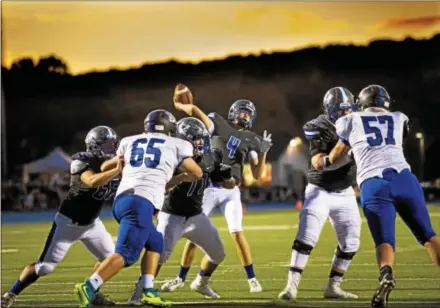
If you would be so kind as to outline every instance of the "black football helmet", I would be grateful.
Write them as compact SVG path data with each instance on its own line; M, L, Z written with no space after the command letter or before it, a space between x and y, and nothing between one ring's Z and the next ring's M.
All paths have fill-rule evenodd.
M228 117L229 121L236 121L238 126L244 129L250 129L254 123L257 117L257 113L255 105L250 101L246 99L241 99L234 102L230 107ZM247 118L240 118L240 113L245 112L250 116Z
M98 126L91 129L86 136L85 141L87 151L98 157L110 158L114 156L119 145L119 139L117 135L113 129L107 126Z
M345 115L347 111L352 111L355 102L353 94L347 89L343 87L335 87L328 90L325 95L323 99L323 108L328 120L333 123L337 122L337 119Z
M194 147L194 156L199 156L203 155L209 146L209 134L204 124L200 120L193 117L187 117L180 119L177 123L176 137L189 141Z
M379 85L370 85L362 89L357 98L357 103L362 111L370 107L375 107L384 109L389 110L391 103L391 99L389 94L385 88Z
M176 130L176 120L174 116L169 112L163 109L156 109L148 114L144 121L144 130L146 133L151 132L149 133L155 132L162 133L168 135L174 135Z

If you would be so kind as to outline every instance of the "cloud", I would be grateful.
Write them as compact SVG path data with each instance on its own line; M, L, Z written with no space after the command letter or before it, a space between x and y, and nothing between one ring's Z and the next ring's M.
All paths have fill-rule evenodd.
M425 16L413 18L409 18L401 17L391 18L381 23L379 29L386 29L409 28L426 28L431 27L436 25L440 25L440 15L435 15L431 16Z
M296 35L303 35L320 34L323 32L329 33L333 31L341 31L348 29L348 24L342 20L338 19L327 19L312 11L297 10L278 7L262 7L258 8L248 8L237 10L237 19L233 26L236 30L251 32L261 35L268 34L269 36L280 35L285 35L289 36Z

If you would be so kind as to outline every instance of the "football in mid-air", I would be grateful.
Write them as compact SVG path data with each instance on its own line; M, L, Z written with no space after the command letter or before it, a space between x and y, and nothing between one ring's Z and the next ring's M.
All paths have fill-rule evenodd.
M176 102L184 104L193 104L193 96L190 90L186 85L180 83L176 85L174 92L174 102Z

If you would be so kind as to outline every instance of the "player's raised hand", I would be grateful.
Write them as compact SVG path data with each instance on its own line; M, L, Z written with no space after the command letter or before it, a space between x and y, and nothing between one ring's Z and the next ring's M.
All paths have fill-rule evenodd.
M191 104L186 104L180 103L174 100L174 107L178 110L183 112L190 116L192 116L193 110L193 105Z
M273 136L265 130L263 134L263 138L260 144L260 148L261 152L266 153L268 152L273 145L271 137Z

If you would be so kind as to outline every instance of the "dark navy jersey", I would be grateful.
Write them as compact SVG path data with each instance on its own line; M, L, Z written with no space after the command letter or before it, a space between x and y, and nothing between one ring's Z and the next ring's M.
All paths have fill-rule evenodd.
M221 161L221 155L213 151L212 155L203 155L197 163L203 169L203 177L197 181L191 182L184 182L173 188L166 198L163 206L161 210L167 213L180 216L191 217L200 214L202 211L202 205L203 193L211 181L219 182L221 177L220 165ZM178 171L173 175L179 175ZM216 175L216 179L212 177Z
M251 151L255 151L257 155L261 152L260 147L262 137L253 132L246 130L238 130L231 125L226 119L216 113L211 113L209 116L213 123L214 127L212 134L212 147L214 148L221 149L223 153L223 163L229 165L233 168L233 176L237 179L241 181L243 164L248 161Z
M339 139L336 133L336 128L332 123L328 121L325 115L321 114L315 119L308 122L303 126L305 137L309 141L310 145L309 150L311 158L312 157L319 153L329 154L337 143ZM329 191L332 191L345 189L351 186L355 183L356 171L355 163L352 159L348 164L343 165L335 170L316 170L311 164L308 174L308 182L323 188Z
M96 188L92 188L84 184L81 180L81 174L87 170L91 170L95 173L99 173L101 172L100 168L105 159L94 156L90 153L86 152L80 152L72 156L70 184L68 195L65 200L63 200L59 209L60 213L66 216L76 223L83 225L91 224L99 215L104 202L113 198L118 185L120 181L114 180L103 186Z

